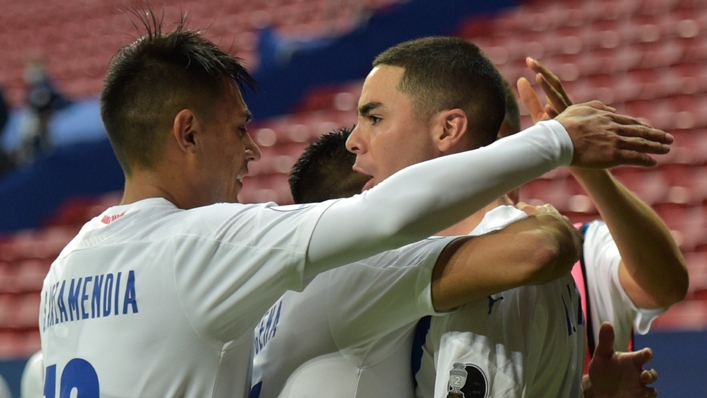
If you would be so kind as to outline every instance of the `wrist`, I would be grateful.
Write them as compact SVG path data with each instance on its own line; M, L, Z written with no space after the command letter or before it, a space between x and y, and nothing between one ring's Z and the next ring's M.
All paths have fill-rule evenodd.
M607 176L610 172L606 169L594 169L584 168L572 166L568 166L567 169L574 177L579 179L584 178L589 178L603 176Z

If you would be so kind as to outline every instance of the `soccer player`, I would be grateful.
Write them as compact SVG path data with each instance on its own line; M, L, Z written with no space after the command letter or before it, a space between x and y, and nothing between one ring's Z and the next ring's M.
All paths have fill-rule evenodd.
M652 321L672 304L683 298L687 288L687 275L684 260L663 222L643 203L619 183L605 170L583 170L571 168L591 196L598 199L597 205L606 222L596 221L581 227L585 236L582 265L575 266L573 274L584 272L584 277L577 278L582 291L582 298L589 297L590 309L585 318L589 327L589 349L587 361L599 351L602 356L608 351L606 347L597 347L602 323L609 322L616 327L618 338L605 334L613 344L612 350L628 350L631 327L635 324L640 333L646 333ZM455 363L477 377L485 370L484 364L490 361L504 363L503 356L495 352L499 342L509 340L508 326L502 324L489 326L492 322L481 316L486 310L482 302L463 307L450 316L433 319L423 352L422 367L417 376L419 397L432 397L432 378L436 366L435 398L445 396L452 385L451 376ZM558 79L535 60L528 60L528 66L540 74L538 79L553 104L568 100ZM506 136L520 130L520 117L514 94L509 90L506 118L499 135ZM521 96L534 114L535 121L546 115L528 82L523 79L519 82ZM657 392L652 388L616 383L613 394L619 396L651 396ZM585 390L589 395L594 389L590 382L595 379L600 365L587 368L596 376L584 378ZM514 297L504 293L503 297L489 297L489 306L497 301L504 306ZM519 396L525 385L509 386L510 395ZM655 378L654 370L641 375L647 381ZM488 348L483 352L478 349L481 339ZM522 392L535 397L538 392L531 389ZM526 332L515 336L516 340L530 334ZM538 349L543 341L534 343L532 348ZM645 247L645 240L652 242L649 249ZM494 334L503 330L503 339ZM489 379L487 386L491 387L493 375ZM476 385L469 380L467 388ZM637 256L636 251L642 252L645 256ZM497 381L494 391L499 392ZM599 358L598 363L607 358ZM529 290L525 288L513 291Z
M388 302L387 311L377 311L380 302L386 303L387 294L376 287L389 285L398 279L377 280L372 276L378 271L367 260L357 263L368 275L359 279L343 270L334 271L314 280L301 295L289 293L266 314L256 332L256 351L253 396L311 396L317 393L332 394L338 391L345 396L352 391L378 396L395 393L403 396L405 383L391 382L395 367L402 361L409 362L404 355L391 356L390 349L404 348L407 334L396 331L393 340L381 341L381 329L410 328L411 306L407 307L398 318L394 299ZM445 150L452 148L451 140L464 139L479 144L471 134L462 137L467 128L495 137L500 124L491 127L478 119L489 115L470 105L484 96L475 85L466 79L473 79L473 68L479 65L466 59L469 51L478 53L474 46L459 39L437 39L425 39L411 46L433 43L415 55L429 63L417 66L417 76L406 69L384 65L376 65L364 84L359 110L360 114L358 130L364 122L367 129L379 130L371 134L371 140L379 139L377 153L382 156L389 155L387 171L393 172L424 157L432 157L440 150L429 145L429 138L449 139L439 145L448 145ZM414 79L420 75L453 76L458 80L421 84ZM295 347L294 339L298 334L313 335L311 342ZM390 270L391 258L378 264L381 276ZM438 107L441 103L454 105L428 115L429 107ZM257 335L271 324L277 324L277 332ZM339 385L323 390L319 387L328 380ZM384 344L388 345L385 353L374 350ZM441 277L444 270L435 268L436 277ZM435 292L432 288L432 301L436 310ZM373 307L372 311L365 317L366 306ZM292 312L295 307L302 311L299 316ZM405 274L404 262L397 271ZM467 107L464 112L454 106ZM373 185L370 179L366 187Z

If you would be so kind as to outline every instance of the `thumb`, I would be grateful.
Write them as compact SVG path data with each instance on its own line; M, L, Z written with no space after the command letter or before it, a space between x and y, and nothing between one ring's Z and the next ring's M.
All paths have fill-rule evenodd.
M537 95L528 80L522 77L517 80L517 88L521 100L528 110L533 122L536 123L542 120L545 116L545 112L541 104Z
M607 357L611 357L614 353L614 344L615 334L613 326L608 322L603 322L600 328L598 343L595 350L595 356Z

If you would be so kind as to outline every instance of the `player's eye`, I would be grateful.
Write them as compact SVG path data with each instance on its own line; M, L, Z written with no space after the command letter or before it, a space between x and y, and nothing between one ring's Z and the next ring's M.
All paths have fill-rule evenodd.
M383 119L377 116L371 115L368 117L371 122L372 125L375 125Z

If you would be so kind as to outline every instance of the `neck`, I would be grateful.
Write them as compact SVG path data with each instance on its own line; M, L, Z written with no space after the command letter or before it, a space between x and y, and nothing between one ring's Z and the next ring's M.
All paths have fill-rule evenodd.
M192 202L190 195L181 194L189 191L183 185L183 180L175 176L166 175L158 171L146 170L134 170L130 176L126 176L125 188L121 204L127 204L134 203L141 200L151 198L163 198L171 202L179 208L186 209L196 206Z
M438 233L439 236L457 236L468 235L482 220L487 212L499 206L511 204L505 195L490 203L480 210L458 223Z

